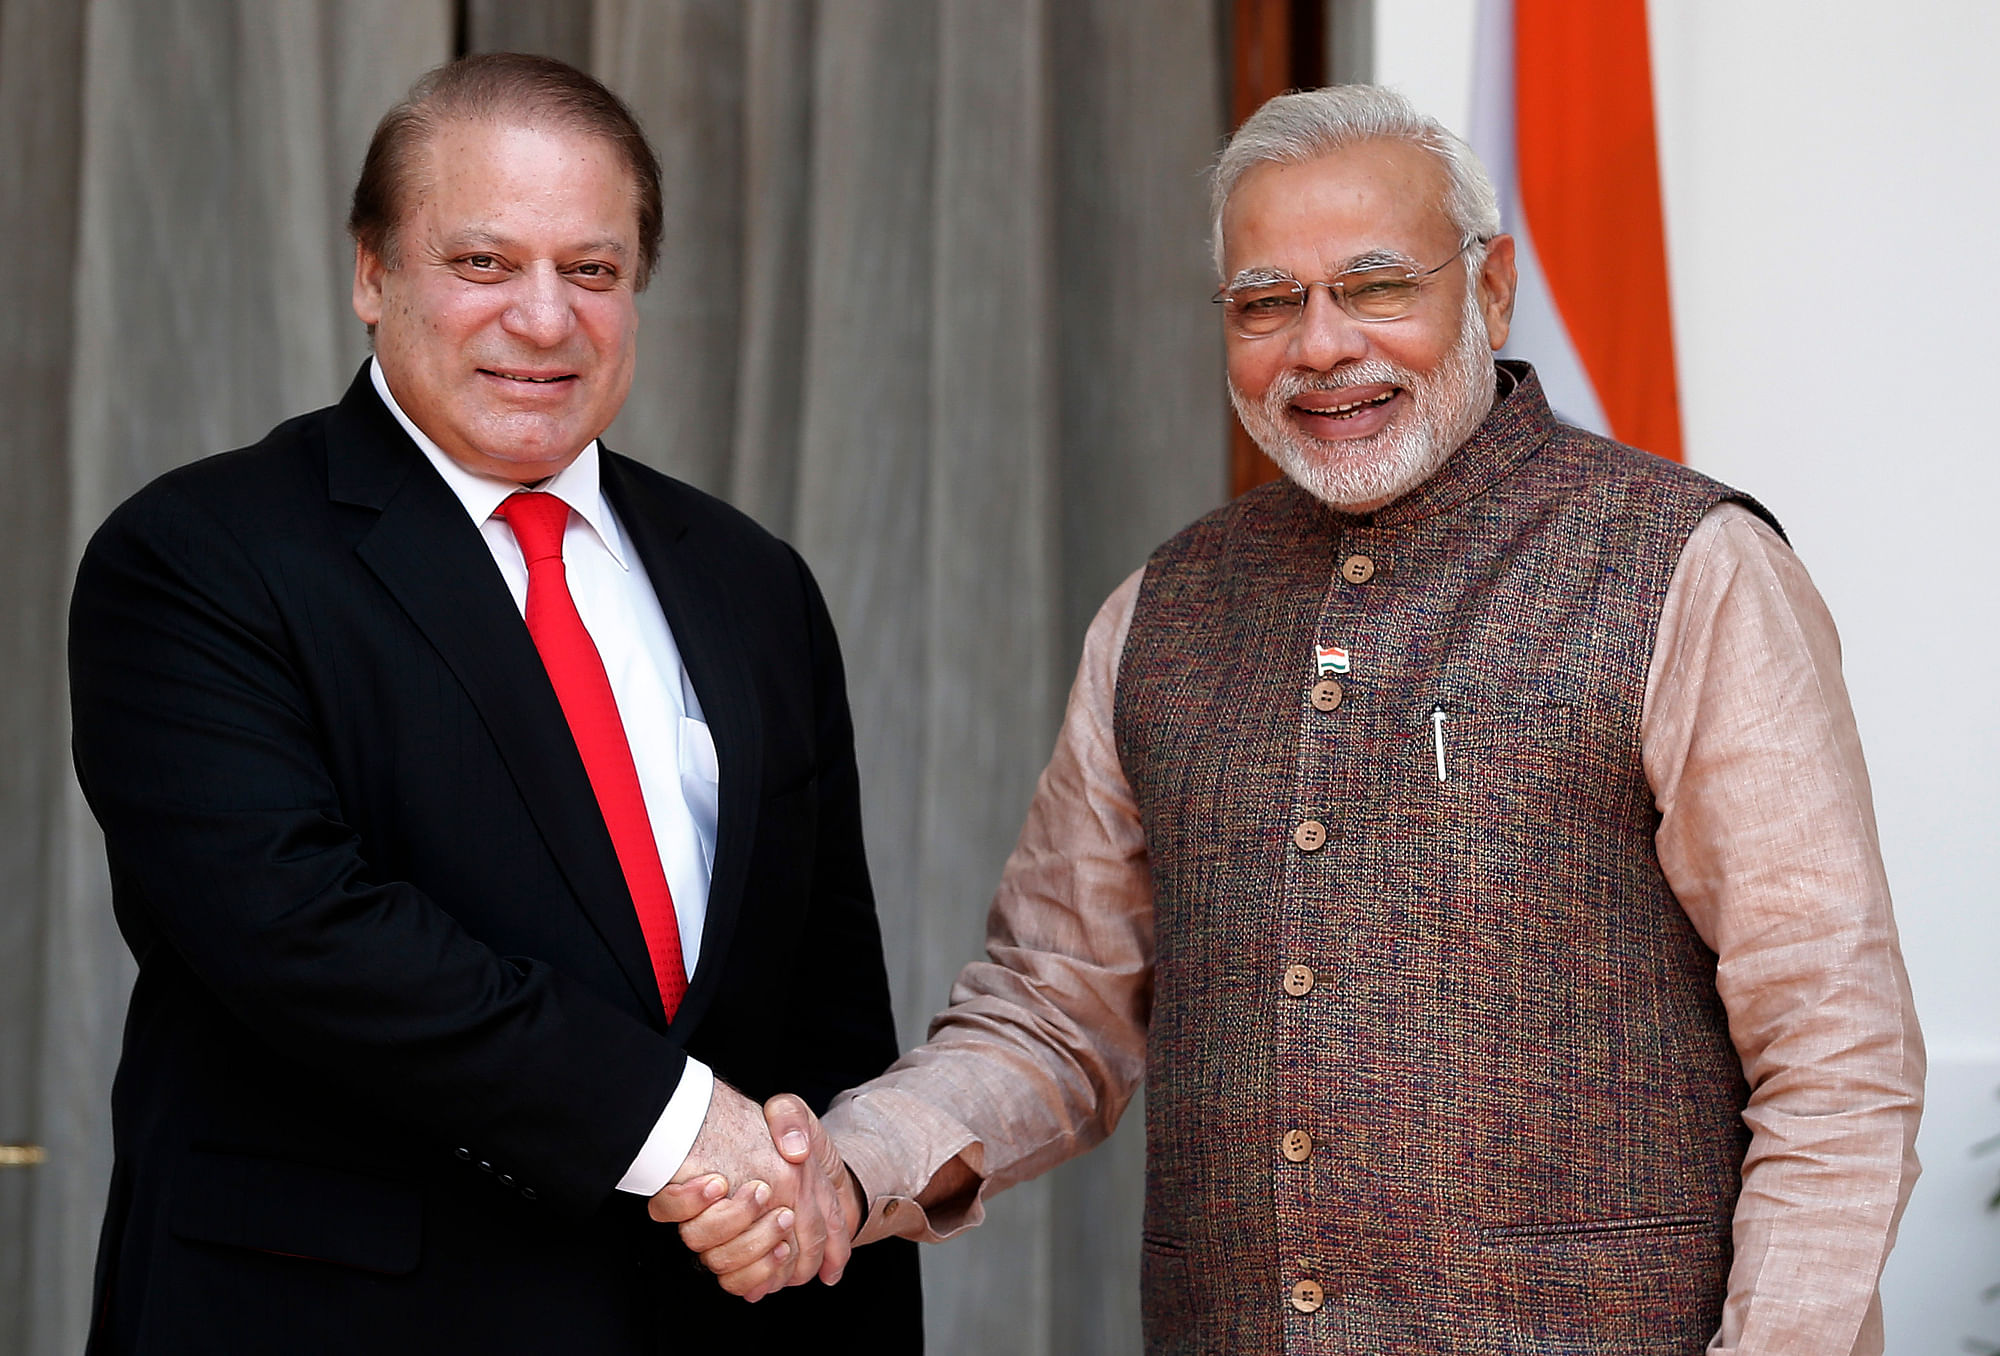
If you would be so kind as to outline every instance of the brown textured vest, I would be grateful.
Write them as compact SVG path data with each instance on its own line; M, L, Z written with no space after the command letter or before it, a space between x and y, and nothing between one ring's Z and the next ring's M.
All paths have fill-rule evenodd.
M1718 1326L1731 1252L1729 1228L1747 1136L1739 1117L1748 1095L1714 987L1715 962L1666 886L1653 845L1658 816L1639 759L1643 689L1664 594L1687 536L1706 509L1737 494L1691 471L1556 423L1526 365L1503 364L1502 398L1471 440L1423 487L1373 515L1340 515L1284 481L1255 491L1179 533L1148 564L1118 676L1115 734L1145 828L1156 893L1156 982L1147 1079L1148 1179L1142 1284L1147 1350L1153 1353L1697 1354ZM1319 647L1346 649L1350 672L1321 674Z

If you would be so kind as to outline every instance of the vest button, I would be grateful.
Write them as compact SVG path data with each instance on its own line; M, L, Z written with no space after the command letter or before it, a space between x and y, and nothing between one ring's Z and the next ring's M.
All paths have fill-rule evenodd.
M1376 574L1376 565L1368 556L1358 554L1347 557L1341 565L1341 575L1349 583L1359 585L1369 582Z
M1292 1129L1285 1134L1282 1141L1282 1153L1289 1162L1298 1163L1306 1161L1311 1155L1313 1144L1311 1136L1301 1129Z
M1300 823L1295 829L1293 836L1294 843L1301 851L1310 853L1318 850L1324 845L1327 835L1326 828L1320 821L1309 819Z
M1341 705L1344 695L1341 684L1333 679L1324 679L1315 684L1310 693L1311 704L1321 712L1332 712Z
M1296 1311L1309 1314L1318 1311L1324 1303L1324 1294L1321 1288L1316 1282L1309 1280L1300 1280L1291 1287L1290 1296L1290 1304Z
M1304 996L1313 989L1315 982L1315 975L1311 967L1304 964L1294 964L1287 968L1283 981L1283 986L1286 993L1295 997Z

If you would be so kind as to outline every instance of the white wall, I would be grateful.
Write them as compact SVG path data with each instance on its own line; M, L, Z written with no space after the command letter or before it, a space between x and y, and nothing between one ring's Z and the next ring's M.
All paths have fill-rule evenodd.
M2000 1221L1980 1208L2000 1175L2000 1154L1975 1159L1970 1146L2000 1131L2000 701L1990 695L2000 662L1999 422L1996 417L2000 269L1993 262L2000 211L1999 7L1988 0L1653 0L1651 26L1683 415L1690 463L1760 496L1784 522L1842 626L1846 671L1871 763L1882 841L1931 1060L1928 1108L1919 1146L1926 1165L1883 1285L1891 1356L1963 1351L1965 1337L2000 1339L2000 1304L1981 1304L1980 1290L2000 1281ZM1470 104L1472 0L1379 0L1375 73L1463 132Z

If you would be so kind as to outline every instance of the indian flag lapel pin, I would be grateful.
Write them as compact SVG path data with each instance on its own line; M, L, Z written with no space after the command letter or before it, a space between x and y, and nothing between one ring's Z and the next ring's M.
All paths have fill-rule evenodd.
M1321 646L1316 649L1317 671L1319 676L1344 675L1350 673L1350 656L1348 651L1342 648L1329 646Z

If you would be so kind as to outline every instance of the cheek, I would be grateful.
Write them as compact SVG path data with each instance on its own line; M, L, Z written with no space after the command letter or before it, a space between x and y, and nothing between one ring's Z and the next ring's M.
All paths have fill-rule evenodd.
M1441 365L1449 354L1460 333L1456 325L1440 320L1434 324L1428 319L1422 324L1399 322L1408 328L1399 330L1398 323L1379 327L1383 332L1375 336L1376 346L1382 357L1403 368L1420 373L1430 373Z
M1231 383L1242 396L1252 399L1260 398L1284 366L1284 346L1279 344L1250 345L1230 338L1226 343L1227 372Z

